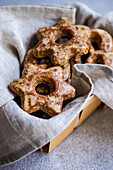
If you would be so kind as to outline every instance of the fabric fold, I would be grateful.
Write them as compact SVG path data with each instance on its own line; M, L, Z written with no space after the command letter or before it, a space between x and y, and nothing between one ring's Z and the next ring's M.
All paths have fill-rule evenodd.
M92 64L79 64L75 65L75 68L79 68L77 69L80 70L86 73L86 75L88 75L91 79L93 83L94 87L93 94L97 96L100 100L112 109L113 109L113 91L112 93L113 85L113 69L112 69L107 66L96 64L92 65Z
M76 24L86 25L92 28L95 23L101 16L101 14L100 14L89 8L89 7L82 3L78 2L71 4L67 4L68 7L68 5L76 8L76 14L75 16L76 20Z

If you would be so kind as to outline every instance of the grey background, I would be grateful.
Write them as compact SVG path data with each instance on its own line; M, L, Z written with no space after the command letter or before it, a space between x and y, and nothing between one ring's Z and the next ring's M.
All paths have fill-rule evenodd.
M0 4L1 6L12 5L49 5L60 4L71 3L78 2L77 0L0 0ZM109 11L113 10L113 0L80 0L78 1L83 3L85 4L96 11L102 14L104 14Z
M71 135L70 135L61 143L49 154L38 151L35 152L30 154L24 158L14 163L0 168L0 170L21 170L19 169L26 170L97 170L112 170L113 168L113 125L112 127L113 121L113 112L112 110L108 108L104 110L103 111L100 107L96 112L87 119L79 128L75 129ZM12 5L49 5L58 4L73 3L78 1L69 0L71 1L65 0L59 0L55 1L45 0L41 1L37 0L28 1L20 0L11 0L13 1L5 0L0 0L0 4L1 6ZM102 14L102 15L109 11L113 10L113 1L111 0L81 0L78 2L83 2L94 10Z

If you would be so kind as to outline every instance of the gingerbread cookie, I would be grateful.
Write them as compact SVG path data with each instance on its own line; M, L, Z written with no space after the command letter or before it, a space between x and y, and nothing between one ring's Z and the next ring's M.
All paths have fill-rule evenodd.
M26 112L30 113L34 112L38 110L41 110L48 114L52 116L54 116L60 113L61 113L62 106L63 104L63 100L67 100L72 98L76 95L75 94L76 89L69 84L65 82L63 76L63 72L62 68L58 66L49 68L47 69L43 69L36 65L30 64L28 64L28 66L24 71L24 76L10 83L9 88L14 92L21 97L21 106ZM43 83L49 86L50 90L50 93L46 95L43 95L36 92L36 87L41 84L43 84Z
M83 59L84 63L91 63L91 64L95 63L100 64L104 64L109 66L113 68L113 40L110 34L104 30L100 29L92 29L91 31L91 35L89 45L89 51L87 55L82 56L82 61Z
M48 27L40 28L38 31L38 32L37 36L40 41L39 42L33 50L33 53L35 57L39 58L43 58L49 56L51 61L53 64L54 65L58 65L62 66L68 62L71 57L76 55L79 56L80 56L87 53L89 48L87 44L87 42L90 36L90 30L87 26L79 25L74 25L68 18L64 17L62 18L61 18L57 24L52 27ZM55 41L62 37L65 37L69 39L70 40L64 43L65 44L59 44Z
M112 68L113 68L113 52L107 53L105 53L101 51L99 52L100 51L96 52L92 52L90 55L89 53L89 56L86 61L86 63L97 64L103 64L108 66Z
M42 62L39 58L38 60L35 56L34 58L33 52L33 48L29 50L28 51L25 56L24 59L23 63L23 67L25 68L27 64L32 63L30 64L35 64L39 66L44 69L51 67L52 65L49 59L47 58L41 60L45 60Z
M32 49L28 50L28 51L25 56L23 64L24 69L27 65L27 64L32 63L30 64L35 64L40 67L44 69L46 69L54 66L51 62L49 58L44 58L42 59L34 57L33 53L33 49ZM62 66L64 74L64 80L67 81L70 79L70 62L68 61L67 63ZM40 90L42 90L41 88Z

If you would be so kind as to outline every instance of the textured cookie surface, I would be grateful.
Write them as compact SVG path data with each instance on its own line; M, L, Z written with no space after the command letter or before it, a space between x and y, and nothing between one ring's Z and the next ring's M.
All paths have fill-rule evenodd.
M28 51L25 56L24 59L23 65L24 69L28 64L37 64L35 65L39 66L44 69L51 67L52 65L49 59L47 58L43 60L45 61L41 62L39 58L38 60L35 56L34 58L33 52L33 49L32 49L28 50Z
M62 17L57 24L52 27L47 27L41 28L38 30L37 37L39 41L39 42L33 50L33 52L34 56L38 58L50 56L51 61L54 65L58 65L62 66L67 63L67 62L71 57L76 55L80 56L87 53L89 48L87 44L87 41L90 36L90 30L87 26L79 25L73 25L71 21L68 18ZM56 40L63 37L67 38L70 40L62 44L60 44L56 43Z
M87 54L80 56L82 57L76 56L71 59L71 65L73 66L75 64L87 63L96 64L104 64L109 66L113 68L113 40L110 34L104 30L100 29L91 29L91 35L88 42L89 49Z
M41 110L52 116L61 113L62 106L63 102L63 100L67 100L72 98L76 95L75 94L76 89L69 84L64 81L63 75L63 71L61 67L57 66L58 67L53 67L46 69L47 70L41 68L38 66L32 64L28 64L28 66L24 71L24 76L10 83L9 88L14 92L21 97L21 106L26 112L30 113L34 112L38 110ZM42 95L36 92L36 87L42 83L48 85L50 89L50 94L44 95Z
M40 67L44 69L46 69L54 66L51 62L49 58L45 58L41 59L34 57L33 53L33 49L32 49L28 50L28 51L25 56L23 64L24 69L28 64L35 64ZM70 62L69 61L62 66L64 75L64 80L67 81L70 79L70 68L71 70L70 66ZM44 87L43 89L45 89ZM40 90L42 90L41 88Z
M89 46L90 47L89 49L89 53L87 55L86 63L91 63L91 64L95 63L100 64L104 64L109 66L113 68L113 40L110 34L104 30L100 29L92 29L91 32L91 34ZM85 57L84 55L83 57Z

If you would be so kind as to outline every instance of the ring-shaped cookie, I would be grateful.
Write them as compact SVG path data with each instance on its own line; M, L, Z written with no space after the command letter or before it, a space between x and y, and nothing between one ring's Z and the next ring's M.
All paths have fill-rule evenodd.
M113 68L113 40L110 34L104 30L100 29L93 29L92 28L91 33L89 48L90 46L89 51L86 57L87 58L86 61L84 59L85 56L82 56L82 58L85 62L85 63L98 64L104 64L109 66Z
M91 52L91 56L90 54L86 61L86 63L97 64L103 64L108 66L112 68L113 68L113 52L105 53L101 51L100 52L98 51L99 52L96 51L92 53Z
M109 66L113 68L113 40L111 36L107 31L100 29L91 29L91 35L89 39L88 46L89 44L89 50L87 54L86 55L82 55L79 60L79 57L77 57L73 58L72 61L73 64L87 63L96 64L104 64Z

